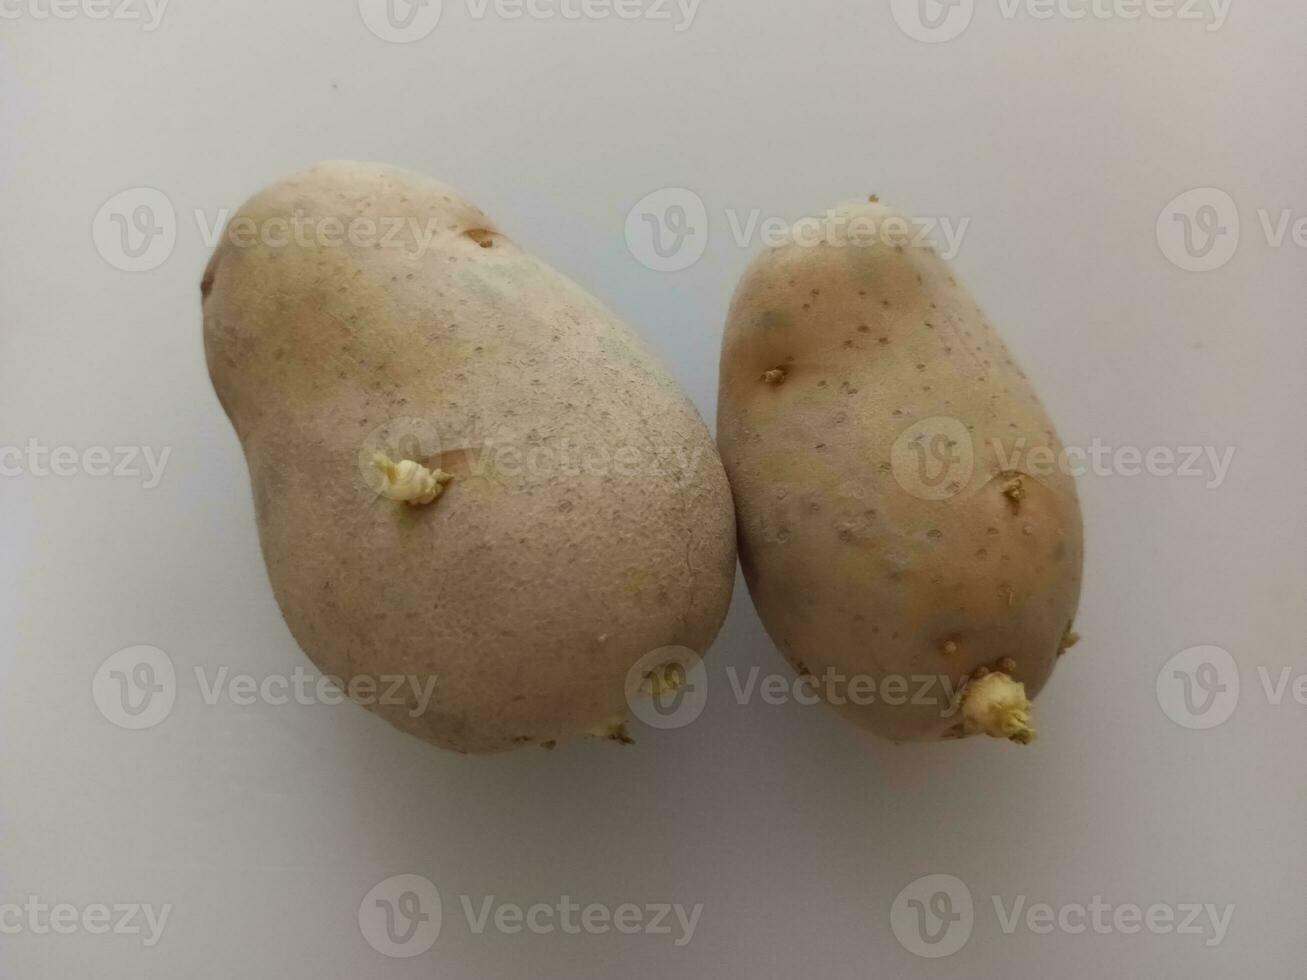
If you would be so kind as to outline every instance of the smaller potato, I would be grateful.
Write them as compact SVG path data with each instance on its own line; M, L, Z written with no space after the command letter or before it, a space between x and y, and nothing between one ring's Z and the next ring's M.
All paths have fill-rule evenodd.
M1059 459L1062 447L1034 391L981 310L934 251L912 244L908 221L874 201L834 210L823 234L770 248L751 263L736 291L723 340L718 421L719 444L736 503L741 561L755 605L778 648L830 703L862 728L895 740L952 738L981 733L1025 743L1034 737L1029 702L1045 685L1060 654L1070 643L1081 583L1082 531L1075 487L1066 469L1032 462Z

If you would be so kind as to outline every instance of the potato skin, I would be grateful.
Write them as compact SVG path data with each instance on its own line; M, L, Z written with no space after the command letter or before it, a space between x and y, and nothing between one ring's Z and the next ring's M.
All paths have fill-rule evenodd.
M478 209L436 181L383 165L342 162L317 165L258 193L235 216L202 281L205 351L214 387L246 452L267 571L286 621L300 645L322 671L345 679L407 676L436 683L426 711L360 690L387 722L437 745L465 752L492 752L571 739L626 713L626 673L645 653L674 644L705 653L723 621L733 587L735 543L730 493L714 445L695 410L631 330L583 290L514 245ZM379 495L360 470L359 454L376 428L398 418L429 433L419 462L454 475L437 501L417 508ZM260 231L294 217L307 229L288 247L263 241ZM411 229L379 245L396 218L436 233L425 249ZM343 242L332 219L360 231L357 243Z
M822 695L839 694L837 709L866 730L899 741L963 736L962 716L944 691L959 691L981 668L1004 669L1033 697L1048 681L1079 604L1083 530L1073 481L1063 467L1026 465L1037 446L1059 453L1062 447L1030 384L974 302L934 251L897 240L885 230L893 212L875 203L839 208L835 227L876 230L769 249L752 262L735 292L723 341L718 416L719 445L736 501L741 561L752 596L771 638L800 673L813 675ZM917 697L928 678L939 679L930 696ZM919 450L930 465L916 471ZM855 677L871 687L849 688Z

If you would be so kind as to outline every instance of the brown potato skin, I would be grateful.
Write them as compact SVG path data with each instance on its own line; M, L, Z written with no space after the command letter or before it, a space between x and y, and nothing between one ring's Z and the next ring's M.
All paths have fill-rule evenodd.
M1044 688L1077 610L1082 568L1082 526L1073 480L1061 467L1030 474L1025 455L1005 473L994 445L1062 448L1036 394L983 314L935 252L876 234L857 244L844 240L770 248L751 263L735 293L723 338L717 436L736 503L741 561L752 597L771 638L798 671L820 678L867 678L880 692L887 677L908 678L908 703L847 703L836 707L860 727L898 741L962 736L961 716L939 695L915 705L916 678L940 677L936 691L957 690L977 671L1010 657L1031 698ZM970 437L975 470L958 465L958 480L945 499L923 499L909 474L895 471L894 445L909 426L940 417L957 420ZM874 203L843 209L880 227L894 213ZM1003 492L1018 475L1025 495L1017 502ZM848 688L817 685L851 702Z
M648 651L673 644L705 653L724 619L734 580L733 510L720 460L697 412L631 330L595 299L504 237L484 214L444 185L394 167L347 162L320 164L253 196L233 219L323 218L389 220L397 215L439 229L429 249L343 244L280 247L224 237L202 282L205 354L214 387L246 452L267 571L287 625L320 670L344 679L404 676L436 679L435 696L423 714L406 705L369 704L391 724L439 746L466 752L493 752L569 739L626 712L625 674ZM379 495L361 474L358 457L369 432L392 418L426 419L438 433L438 451L419 461L455 475L435 503L417 508ZM534 449L553 453L558 465L527 466L524 455ZM663 451L685 451L688 467L652 461ZM610 462L624 446L642 454L638 466ZM523 457L510 467L504 456L495 447L514 447ZM565 456L563 440L586 455Z

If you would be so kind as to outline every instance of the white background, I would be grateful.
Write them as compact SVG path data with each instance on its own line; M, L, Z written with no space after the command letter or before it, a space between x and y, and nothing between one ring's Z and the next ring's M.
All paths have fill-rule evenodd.
M139 21L39 18L45 0L8 0L0 27L0 301L0 445L172 447L163 480L17 472L0 479L0 902L172 905L163 937L34 933L0 934L0 974L7 978L708 977L1302 977L1307 883L1306 706L1268 698L1259 673L1307 672L1304 650L1304 248L1268 242L1257 212L1307 214L1306 11L1298 0L1235 0L1223 22L1122 16L1041 19L984 2L954 40L916 41L897 24L914 6L877 0L704 0L692 22L479 17L455 0L428 36L403 45L375 37L352 0L175 2L152 32ZM209 250L193 212L211 221L266 183L321 158L380 159L458 186L521 243L589 288L637 326L711 420L721 328L734 282L759 243L736 243L727 214L798 217L874 191L909 214L970 219L956 266L1034 379L1069 446L1235 448L1225 480L1117 473L1081 479L1089 561L1075 647L1038 703L1041 741L1027 749L991 742L897 747L861 736L824 709L736 702L727 671L791 674L762 631L742 584L709 664L709 708L697 723L620 748L605 743L479 759L438 752L355 707L204 704L193 670L288 674L306 662L285 628L263 574L242 453L209 388L201 346L198 282ZM473 933L459 904L460 901L703 904L694 936ZM992 897L1003 902L1234 905L1225 937L1004 929ZM91 682L108 656L138 643L166 650L180 677L175 709L148 731L120 729L96 709ZM704 201L711 231L699 262L672 274L642 266L624 235L628 210L663 187L689 188ZM444 900L440 938L420 957L389 959L366 942L357 913L370 888L404 873L429 879ZM928 873L960 878L975 900L971 938L951 958L921 959L895 937L891 911L900 892ZM1171 657L1200 644L1229 651L1242 684L1236 711L1221 726L1190 731L1162 710L1157 681ZM151 272L124 272L98 250L92 224L107 201L139 186L160 190L176 211L176 243ZM1186 272L1167 256L1156 231L1176 195L1207 186L1228 194L1241 220L1238 247L1221 268Z

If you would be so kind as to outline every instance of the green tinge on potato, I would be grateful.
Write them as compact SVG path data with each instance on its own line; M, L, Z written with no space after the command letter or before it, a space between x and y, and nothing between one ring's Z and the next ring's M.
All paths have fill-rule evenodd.
M735 538L730 493L714 445L695 410L632 331L586 292L518 247L478 209L441 183L377 164L328 163L297 174L254 196L233 218L202 280L205 348L212 382L247 455L264 558L275 593L292 634L322 671L347 681L359 700L405 731L452 750L490 752L596 734L623 739L629 671L650 651L673 646L704 653L723 622L734 580Z
M780 650L832 705L861 727L894 740L925 740L985 733L1026 743L1034 736L1028 702L1042 689L1070 638L1081 584L1083 530L1073 481L1065 467L1045 465L1063 450L1037 396L984 315L935 252L901 233L905 220L873 201L833 211L821 237L800 236L755 258L732 299L721 356L718 439L736 504L742 566L761 619Z

